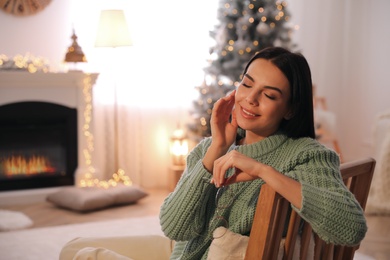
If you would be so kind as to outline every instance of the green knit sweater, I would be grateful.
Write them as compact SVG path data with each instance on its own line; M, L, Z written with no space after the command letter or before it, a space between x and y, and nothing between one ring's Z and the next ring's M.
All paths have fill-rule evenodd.
M292 206L306 221L310 223L313 229L324 241L345 245L354 245L358 243L364 238L367 228L363 211L353 195L348 191L341 178L339 168L339 157L334 151L326 148L315 140L307 138L292 139L281 133L277 133L256 143L247 145L232 145L229 150L235 150L265 164L273 167L278 171L300 182L302 186L302 206L300 210ZM223 192L218 201L218 205L223 205L222 209L216 210L215 195L217 191L214 185L210 184L211 174L202 166L202 159L211 142L211 138L205 138L193 149L187 158L187 167L174 191L168 195L161 207L160 214L160 224L165 235L171 239L177 241L171 259L206 259L209 247L212 240L212 233L215 228L224 224L223 220L220 216L227 220L230 231L244 235L249 235L255 211L259 190L264 182L260 179L254 181L232 184Z

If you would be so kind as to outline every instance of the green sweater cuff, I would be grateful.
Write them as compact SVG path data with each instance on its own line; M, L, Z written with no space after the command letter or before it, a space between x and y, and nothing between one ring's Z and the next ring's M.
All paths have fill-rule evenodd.
M308 222L313 223L312 228L325 242L351 246L359 243L364 237L367 230L366 221L360 205L356 205L356 207L351 207L351 203L355 202L353 194L345 192L341 190L333 191L327 189L323 189L319 191L318 187L314 187L308 183L302 181L302 207L299 211L293 204L292 207ZM338 226L337 230L328 223L333 223L333 226ZM330 195L330 193L336 193L341 195L335 197L335 194ZM350 219L350 221L345 221L345 219Z

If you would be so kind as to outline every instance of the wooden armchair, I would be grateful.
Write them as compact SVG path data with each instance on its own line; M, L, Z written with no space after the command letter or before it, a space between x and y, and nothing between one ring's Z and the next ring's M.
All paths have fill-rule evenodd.
M260 259L269 260L278 259L278 253L280 249L284 228L284 224L288 215L287 213L290 206L289 202L276 192L269 186L269 185L264 184L261 189L253 224L246 253L245 260L251 260ZM313 234L310 224L304 222L299 248L295 246L297 241L299 229L301 222L301 218L293 209L291 212L287 234L283 246L283 257L279 256L279 259L293 259L294 250L299 249L299 254L299 259L307 259L308 255L310 240L314 238L314 259L333 259L352 260L355 252L359 247L359 245L353 247L339 246L331 244L327 244L315 234ZM375 166L375 160L370 158L349 162L343 163L340 168L342 177L346 185L354 195L364 210L366 205L368 195Z

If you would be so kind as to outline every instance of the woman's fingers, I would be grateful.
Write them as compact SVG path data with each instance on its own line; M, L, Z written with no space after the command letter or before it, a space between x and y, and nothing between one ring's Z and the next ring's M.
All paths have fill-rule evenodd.
M235 99L235 89L233 92L226 96L221 98L215 103L214 108L215 109L218 111L219 107L223 112L230 114L232 111L234 105Z
M235 183L242 182L251 181L255 179L254 177L250 175L245 172L241 172L241 171L238 173L234 173L231 177L227 178L223 184L221 185L226 186Z
M238 182L250 181L259 178L253 174L253 176L246 171L254 167L253 163L259 163L244 155L234 150L221 157L214 162L213 175L213 182L216 187L220 187L224 185L227 185ZM234 167L234 174L226 178L226 171Z
M226 171L234 167L234 158L236 151L232 151L216 160L214 163L213 172L213 176L214 184L218 187L222 186L226 181Z

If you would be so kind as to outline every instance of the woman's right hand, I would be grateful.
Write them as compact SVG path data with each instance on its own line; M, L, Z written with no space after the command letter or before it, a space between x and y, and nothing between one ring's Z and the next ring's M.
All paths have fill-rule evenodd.
M224 155L235 140L238 127L235 114L233 109L235 101L235 89L233 92L215 102L212 113L210 122L211 128L212 140L211 144L206 153L202 161L205 168L211 173L213 173L214 161ZM230 122L230 117L232 114L232 119Z
M212 144L222 148L228 149L235 140L238 126L237 127L236 117L233 109L234 107L236 89L228 95L224 97L219 99L214 105L212 112L210 124L211 126ZM232 116L232 120L230 122L230 116Z

